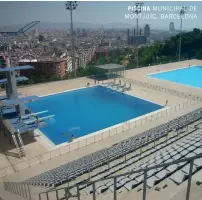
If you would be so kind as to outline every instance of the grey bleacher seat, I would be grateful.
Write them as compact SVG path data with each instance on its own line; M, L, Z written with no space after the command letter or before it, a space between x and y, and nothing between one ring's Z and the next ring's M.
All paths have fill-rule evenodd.
M197 148L194 146L192 145L194 144L189 144L193 146L189 146L187 149L188 151L192 151Z
M185 149L181 152L179 153L183 156L189 153L189 151Z
M124 185L125 188L129 191L133 189L133 187L137 185L139 183L135 180L133 180L129 182Z
M171 180L178 184L180 184L184 181L186 177L185 173L181 171L178 171L176 172L169 177Z
M169 163L174 161L174 159L170 157L170 158L164 161L164 163Z
M198 148L193 151L193 152L197 154L201 154L202 152L202 148Z
M147 174L149 176L151 176L156 173L157 169L152 169L148 171Z
M143 181L144 177L143 173L142 175L141 175L135 179L138 183L141 183Z
M190 145L189 143L185 144L184 147L185 149L191 146Z
M155 176L151 176L151 177L147 179L147 186L151 187L150 188L154 186L156 182L156 181L160 180Z
M202 143L201 145L201 142L198 142L193 145L196 147L201 147Z
M181 171L188 175L189 173L190 168L190 164L188 164L182 168ZM197 168L194 164L193 166L192 173L194 173L197 169Z
M129 178L133 180L137 177L140 176L140 173L135 173L131 175L129 175Z
M172 157L176 155L177 154L179 153L175 150L174 151L169 154L172 156Z
M176 160L180 159L181 157L181 155L179 154L175 154L177 155L173 156L173 159Z
M194 164L199 168L202 167L202 158L201 158L194 160Z
M155 165L160 164L162 164L164 160L165 159L159 159L155 161Z
M178 167L178 165L176 164L172 164L174 165L171 165L166 168L169 173L173 173Z
M180 167L184 166L184 165L188 162L182 162L177 164L179 168Z
M185 158L189 158L197 155L195 154L197 153L192 152L190 154L189 152L186 156L185 154Z
M131 179L127 177L123 179L118 182L124 185L126 183L131 181Z
M166 177L169 172L165 169L159 172L155 175L157 178L161 180L162 179Z

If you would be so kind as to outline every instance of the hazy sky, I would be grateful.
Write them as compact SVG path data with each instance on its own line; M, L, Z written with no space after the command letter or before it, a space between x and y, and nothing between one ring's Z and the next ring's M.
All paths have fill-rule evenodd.
M0 26L5 25L20 24L24 24L31 21L35 20L39 20L42 22L69 22L70 15L65 8L65 2L0 2ZM137 20L133 19L125 19L125 14L132 13L132 11L128 11L128 6L135 4L132 2L78 2L78 6L76 10L73 15L74 21L78 22L93 23L99 23L103 24L110 23L124 23L135 24ZM187 14L197 15L197 19L184 20L183 28L190 29L195 27L202 28L202 2L165 2L161 2L144 2L144 6L150 6L151 9L153 5L164 6L177 6L181 5L189 7L192 6L197 6L197 11L188 11ZM144 25L145 23L149 23L152 28L168 28L169 21L174 21L177 30L179 27L180 20L168 19L155 20L151 18L147 20L140 19L140 24ZM154 12L159 16L161 14L165 14L166 12L162 12ZM153 12L145 12L147 11L141 13L144 14L155 13ZM167 13L175 14L179 12L168 12Z

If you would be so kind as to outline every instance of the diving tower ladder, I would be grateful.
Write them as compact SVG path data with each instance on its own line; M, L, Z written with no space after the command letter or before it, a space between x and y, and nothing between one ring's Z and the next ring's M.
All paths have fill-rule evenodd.
M25 157L25 151L23 142L20 134L19 131L15 133L13 133L11 134L16 147L16 149L21 159L24 155Z

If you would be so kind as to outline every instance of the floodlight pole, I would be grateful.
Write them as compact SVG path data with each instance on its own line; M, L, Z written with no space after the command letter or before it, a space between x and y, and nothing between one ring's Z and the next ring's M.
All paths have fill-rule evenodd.
M75 58L74 39L73 24L73 15L72 17L73 10L75 10L77 6L77 5L76 1L67 1L66 5L66 9L70 11L70 22L71 36L72 50L71 54L72 52L72 67L74 71L74 75L76 79L76 69Z
M71 8L70 12L71 26L71 32L72 46L72 66L74 70L74 75L76 78L76 70L75 59L74 54L75 56L74 47L74 40L73 25L72 10Z
M186 7L182 7L180 11L180 32L179 45L179 62L181 59L181 49L182 35L182 17L185 13Z
M138 16L139 13L141 13L142 9L142 5L145 3L138 3L137 1L135 8L135 12ZM139 61L139 50L138 41L137 43L137 68L139 64L138 59ZM139 26L138 21L138 17L137 18L137 37L139 34L139 27L138 24Z

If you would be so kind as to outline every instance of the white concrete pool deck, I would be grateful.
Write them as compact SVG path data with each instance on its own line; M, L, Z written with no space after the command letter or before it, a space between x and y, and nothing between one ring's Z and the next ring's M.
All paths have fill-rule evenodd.
M26 169L26 162L29 162L29 159L36 158L36 163L38 163L37 159L43 154L49 152L50 148L44 146L37 137L41 137L39 136L32 137L31 135L24 135L23 138L26 150L27 158L23 158L24 162L23 164L25 169L19 172L13 173L16 169L16 163L22 162L22 159L17 158L14 146L9 144L8 136L5 138L1 132L0 137L0 170L4 167L10 166L9 170L10 176L6 176L9 180L18 181L31 177L49 169L51 169L65 163L76 159L98 150L104 148L111 146L111 145L129 137L140 133L150 128L165 122L181 114L202 106L202 102L188 107L164 117L137 127L120 133L99 141L90 145L78 149L70 152L63 155L57 156L40 164L32 164L34 165ZM136 69L126 71L126 78L138 80L168 88L174 89L179 91L197 95L202 97L202 90L198 88L194 88L169 82L151 78L145 75L159 72L181 68L191 65L202 65L202 61L198 60L189 60L187 61L179 62ZM25 95L31 95L35 94L40 96L74 89L82 87L85 87L88 81L92 86L95 82L91 79L85 78L79 78L70 80L60 81L43 84L39 84L25 87L20 87L19 91ZM168 106L172 108L174 106L180 103L187 102L187 99L158 91L140 86L136 85L132 85L132 90L126 93L136 96L161 105L164 105L166 100L168 100ZM24 167L20 165L20 167Z

